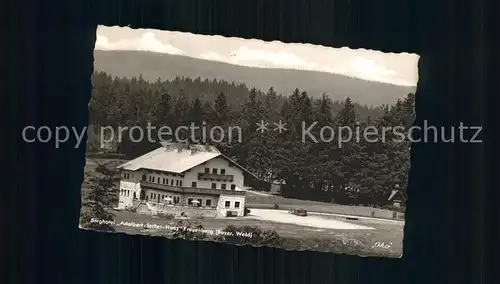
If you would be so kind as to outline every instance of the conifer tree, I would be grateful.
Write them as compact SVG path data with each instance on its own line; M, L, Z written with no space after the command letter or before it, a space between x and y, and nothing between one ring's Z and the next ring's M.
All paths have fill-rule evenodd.
M196 124L197 125L201 125L201 124L203 120L203 107L201 102L198 98L194 100L192 104L190 113L189 117L191 118L192 122Z
M214 105L214 114L215 122L220 126L225 124L229 122L230 116L230 112L229 107L226 96L222 91L217 97L215 100Z
M83 191L80 223L83 227L101 230L113 230L113 227L106 223L102 223L92 222L92 219L100 221L113 221L114 215L109 210L117 205L118 201L119 192L117 188L118 177L118 173L116 170L110 169L104 165L99 164L94 171L86 174L87 180L84 185Z
M171 123L172 119L171 113L172 111L172 97L169 93L168 91L164 91L159 95L159 99L158 101L153 107L154 122L157 127L167 126Z

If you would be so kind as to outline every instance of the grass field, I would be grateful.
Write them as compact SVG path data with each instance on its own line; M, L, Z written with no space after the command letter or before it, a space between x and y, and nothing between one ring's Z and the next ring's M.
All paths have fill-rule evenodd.
M279 205L279 209L289 210L290 209L294 209L300 207L305 209L311 212L328 213L332 214L351 215L369 217L373 217L385 219L392 219L393 211L369 207L341 205L321 202L296 199L272 195L266 196L255 194L251 192L247 192L246 202L246 206L250 208L273 209L275 204Z

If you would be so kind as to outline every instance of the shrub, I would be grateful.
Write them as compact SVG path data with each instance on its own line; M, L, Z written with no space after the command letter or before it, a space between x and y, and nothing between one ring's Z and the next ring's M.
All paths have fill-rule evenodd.
M230 225L223 230L224 231L233 234L230 236L227 235L223 236L217 236L216 240L227 243L231 244L240 245L245 245L245 244L257 246L262 246L281 247L282 241L279 235L276 231L272 230L263 230L260 228L255 226L253 227L247 226L241 227L237 227L233 225ZM246 237L238 236L237 232L240 233L251 233L251 237Z
M338 239L327 240L319 239L308 239L290 238L286 238L282 240L284 246L291 249L298 250L303 250L303 249L316 251L327 252L331 252L353 254L370 255L370 249L367 247L365 238L357 239L338 236Z
M173 214L162 213L158 213L156 216L163 219L171 220L175 218L175 215Z
M100 211L97 215L95 211L85 207L82 207L81 211L80 220L80 226L84 228L98 231L113 232L115 231L114 227L111 224L107 223L93 222L92 219L103 220L108 220L111 222L113 222L114 215L104 210Z
M198 230L202 230L204 229L202 225L198 223L192 224L184 222L182 220L178 221L176 225L179 229L175 231L174 232L172 236L174 238L179 238L189 240L202 240L207 238L207 234L202 231L196 231Z

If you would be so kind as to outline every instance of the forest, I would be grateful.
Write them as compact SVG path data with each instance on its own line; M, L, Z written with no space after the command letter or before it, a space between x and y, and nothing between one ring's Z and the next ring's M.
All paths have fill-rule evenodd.
M387 133L384 141L377 142L352 139L340 146L336 143L302 142L302 123L309 125L314 122L336 128L346 126L361 132L368 127L385 128L401 127L407 131L414 121L414 105L415 97L414 93L402 94L402 98L392 105L368 106L351 101L347 93L343 101L332 101L327 94L309 94L298 87L290 94L277 94L271 85L268 90L258 90L240 83L194 78L179 77L169 80L146 81L140 76L133 78L117 78L103 72L94 72L92 79L93 87L89 110L89 124L117 127L122 126L145 126L149 123L159 127L166 125L172 128L205 122L207 126L239 126L242 130L243 141L214 143L220 150L263 180L283 182L281 194L286 197L354 205L361 205L381 207L389 205L388 197L398 184L400 190L405 194L410 164L410 141L394 141L391 132ZM131 160L160 146L145 139L139 143L130 141L126 135L117 146L117 151ZM276 131L258 132L255 125L262 120L270 122L285 121L287 130L280 134ZM88 153L98 151L99 145L88 140ZM314 128L313 132L319 137L320 128Z

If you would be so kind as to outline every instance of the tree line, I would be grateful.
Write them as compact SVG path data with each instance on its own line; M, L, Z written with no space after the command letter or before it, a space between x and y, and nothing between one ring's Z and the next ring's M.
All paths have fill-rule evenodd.
M297 89L291 94L277 94L272 87L264 91L233 82L195 78L176 78L169 80L146 81L141 78L114 78L104 72L95 72L92 79L93 83L92 96L89 107L91 124L114 126L145 126L150 123L156 126L168 125L172 128L205 122L208 128L212 126L239 126L242 130L243 141L213 143L223 152L263 180L283 182L282 196L343 204L387 206L390 193L397 185L405 193L409 169L409 141L399 142L393 140L395 133L386 132L384 141L351 140L343 143L317 143L302 140L303 126L317 123L318 127L309 132L316 137L323 135L321 126L328 126L333 128L348 127L361 133L369 127L384 128L400 127L405 134L413 122L415 96L411 93L394 104L376 107L362 105L352 101L346 96L345 101L332 101L327 94L311 94ZM159 147L146 139L139 143L133 142L125 136L119 144L118 151L131 159ZM275 131L258 132L255 125L262 120L269 122L284 121L287 130L282 133ZM89 143L89 151L93 151L96 146Z

